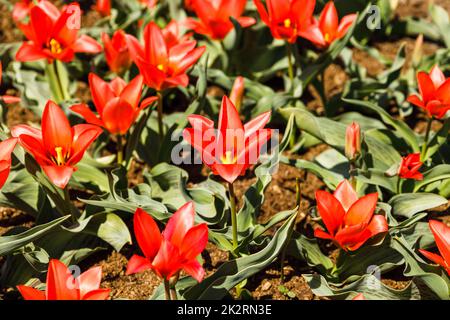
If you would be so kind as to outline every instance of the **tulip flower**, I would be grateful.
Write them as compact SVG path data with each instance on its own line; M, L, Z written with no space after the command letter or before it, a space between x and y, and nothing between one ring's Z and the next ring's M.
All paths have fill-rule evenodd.
M261 0L253 0L256 6L262 20L270 29L274 38L285 40L292 44L296 42L298 36L303 36L307 35L307 30L312 26L313 20L313 15L316 2L315 0L266 0L266 7Z
M184 139L188 142L200 153L203 163L209 167L215 175L220 175L228 184L231 207L231 213L233 232L233 246L235 250L238 246L236 211L236 201L234 191L233 182L248 169L251 165L256 163L259 157L261 148L270 138L272 133L271 129L264 129L264 126L268 123L271 116L271 111L262 114L243 126L236 108L228 97L224 96L222 102L219 116L218 131L214 130L214 122L199 115L192 115L188 116L188 120L193 127L184 130L183 135Z
M205 51L205 47L196 48L196 41L187 41L179 44L169 49L168 48L161 30L154 22L150 22L144 29L144 36L145 46L143 47L136 38L130 35L126 35L131 56L143 76L146 85L158 91L173 87L180 86L185 87L189 84L189 79L186 72L202 55Z
M184 6L186 9L186 10L190 11L194 11L193 6L194 0L185 0L184 2Z
M26 24L17 24L29 41L24 42L16 53L16 60L22 62L41 60L46 59L50 62L56 59L65 62L69 62L73 60L75 53L79 52L95 54L101 52L102 48L94 39L86 35L78 35L78 31L80 22L80 12L79 4L75 2L63 8L61 12L52 4L45 0L43 0L29 10L29 22Z
M369 194L360 198L352 187L348 180L344 180L338 186L333 194L320 190L316 192L317 209L327 230L325 231L320 228L314 229L314 235L319 238L331 240L338 246L345 250L353 251L358 249L367 241L373 237L387 232L388 228L387 222L384 216L374 214L376 207L378 197L378 193Z
M191 33L183 34L180 32L180 28L184 25L183 24L175 20L173 20L169 23L168 23L164 29L162 29L162 33L168 50L177 45L184 42L189 41L193 34Z
M433 234L436 244L441 255L436 254L422 249L419 250L421 254L430 260L444 268L446 272L450 275L450 228L443 223L435 220L429 220L429 227Z
M186 22L190 29L194 30L196 33L204 35L216 40L223 40L233 28L233 24L230 19L231 18L235 19L243 28L254 25L256 22L255 18L242 16L246 5L247 0L192 0L191 7L199 19L188 18Z
M420 160L420 153L412 153L414 154L410 154L405 157L403 157L399 167L398 174L399 178L406 179L423 180L423 175L419 171L419 170L423 164Z
M194 226L195 209L192 202L188 202L176 211L169 220L163 233L161 233L156 223L150 215L140 208L137 209L134 215L134 232L137 241L145 257L137 255L133 255L129 261L126 271L127 275L136 273L151 269L155 271L164 281L167 284L171 277L176 275L182 270L199 282L203 279L205 272L197 258L205 248L208 241L208 228L205 223ZM166 298L170 298L166 291Z
M11 155L17 143L17 139L15 138L11 138L0 142L0 189L3 187L9 175L11 167Z
M123 74L127 70L128 70L132 63L132 61L127 44L125 31L121 30L116 30L111 39L106 33L102 33L102 41L104 45L104 49L106 61L111 71L119 75Z
M244 94L245 88L244 78L240 76L239 76L235 79L230 95L230 99L232 103L233 103L238 111L239 112L242 102Z
M31 0L21 0L17 2L16 2L13 8L12 15L12 17L15 22L19 22L25 19L29 14L30 10L35 4L36 3L40 2L40 0L35 1Z
M327 48L335 41L345 36L348 30L357 18L357 14L350 14L343 17L340 22L336 8L333 1L329 1L321 13L318 22L314 17L314 25L306 31L302 36L310 41L320 48Z
M447 79L437 64L432 69L428 75L426 72L420 72L416 75L420 93L420 97L416 95L412 95L407 98L409 102L425 110L430 118L435 117L439 119L443 118L450 109L450 78Z
M95 10L103 16L106 17L111 15L111 0L97 0L97 2L95 6L94 7Z
M358 155L360 154L361 150L361 134L360 127L358 123L353 122L352 124L348 126L346 130L345 149L345 153L346 157L350 160L355 160Z
M17 103L21 101L22 100L18 97L6 95L2 95L4 96L0 96L0 101L2 101L7 104ZM0 61L0 86L2 82L2 64Z
M102 133L102 129L97 126L89 124L82 124L71 127L69 121L61 108L52 101L48 101L43 112L42 117L41 130L25 125L18 125L11 130L13 137L19 138L19 143L31 154L32 154L52 183L64 190L76 168L76 164L81 160L86 150L97 137Z
M108 299L110 293L110 289L101 289L100 285L102 274L102 267L95 267L91 268L77 277L73 277L71 272L68 267L58 260L52 259L49 263L46 282L46 289L43 291L28 286L22 285L16 286L25 300L104 300Z

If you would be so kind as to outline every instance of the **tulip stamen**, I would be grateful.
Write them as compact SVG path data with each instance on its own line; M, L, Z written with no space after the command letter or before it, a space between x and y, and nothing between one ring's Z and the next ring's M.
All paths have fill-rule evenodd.
M51 53L54 54L61 54L62 50L61 44L56 40L57 39L52 38L49 43Z
M236 164L237 160L237 156L233 156L233 153L231 151L227 151L226 150L225 155L222 156L221 159L222 164Z
M285 28L290 28L292 23L291 20L292 19L287 18L289 19L285 19L283 23Z
M65 156L63 154L62 149L63 151L62 147L56 147L55 149L56 155L56 159L55 159L58 166L60 166L65 165Z
M162 64L158 64L157 67L158 70L163 71L164 71L164 65Z
M329 33L326 33L324 36L324 38L325 42L329 43L330 42L330 38L331 38Z

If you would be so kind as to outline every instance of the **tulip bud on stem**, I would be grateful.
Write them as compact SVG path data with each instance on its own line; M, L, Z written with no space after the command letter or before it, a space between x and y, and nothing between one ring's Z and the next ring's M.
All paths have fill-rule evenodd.
M158 122L158 126L160 138L161 145L162 143L164 138L163 125L163 96L162 92L158 91L157 93L158 101L157 108Z
M228 183L229 194L231 210L232 230L233 244L233 248L234 254L238 255L238 253L234 251L236 250L238 246L237 225L237 220L236 201L236 197L234 191L234 187L232 183Z
M433 117L430 117L428 121L426 131L424 143L422 146L421 155L421 161L424 162L428 146L430 133L431 133L431 129L433 120Z

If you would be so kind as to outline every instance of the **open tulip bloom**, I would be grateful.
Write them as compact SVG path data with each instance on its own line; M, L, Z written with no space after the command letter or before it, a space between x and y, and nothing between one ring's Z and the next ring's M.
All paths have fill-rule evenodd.
M173 276L177 276L182 269L199 282L203 279L205 272L197 258L205 248L208 241L208 228L206 224L194 225L195 212L193 202L188 202L176 211L169 220L164 231L161 233L156 223L150 215L140 208L137 209L134 215L134 233L137 241L145 257L137 255L133 255L128 263L127 274L131 274L141 272L150 269L154 270L159 276L163 278L166 285ZM166 299L170 297L166 290Z
M23 62L45 59L49 61L60 60L64 62L68 62L73 60L75 53L79 52L88 53L99 53L102 49L101 45L92 38L86 35L78 35L80 20L80 12L79 4L75 2L64 7L61 13L53 4L46 0L42 0L38 4L33 6L29 11L29 21L27 24L19 23L18 25L28 40L22 44L16 54L16 60Z
M450 228L443 223L435 220L429 220L429 227L433 234L436 244L441 255L436 254L422 249L419 250L425 257L444 268L446 272L450 275Z
M125 33L123 30L116 30L113 35L111 39L106 33L102 33L102 41L104 45L105 58L110 70L118 75L122 74L130 68L132 61L128 48Z
M49 262L45 292L28 286L22 285L16 286L25 300L104 300L109 299L110 289L101 289L100 285L102 274L102 267L94 267L86 271L77 277L73 277L71 272L68 267L58 260L53 259Z
M184 139L190 143L200 154L202 161L206 165L212 170L214 174L219 175L228 183L229 188L231 205L232 221L235 221L236 210L233 183L239 175L244 174L247 169L258 161L261 149L271 137L272 132L271 129L264 129L265 125L269 122L271 116L271 112L265 112L246 124L242 124L238 113L235 107L228 97L224 96L222 102L219 117L218 129L214 130L214 122L211 120L199 115L192 115L187 117L192 127L185 129L183 133ZM234 247L237 247L237 237L236 224L233 222L233 241Z
M244 28L254 25L256 22L255 18L242 16L246 6L247 0L194 0L189 4L199 19L188 18L186 22L188 27L198 33L209 37L215 40L223 40L233 28L233 24L230 18L234 19Z
M132 58L143 76L146 85L158 91L177 86L186 87L189 82L189 78L186 72L193 64L195 64L205 51L205 47L196 48L197 42L192 40L179 43L169 49L164 38L162 31L154 22L150 22L144 29L144 45L143 47L134 36L127 35L128 45Z
M19 139L19 143L33 156L53 184L63 189L66 187L72 175L76 169L76 165L82 158L86 150L97 137L102 133L102 129L96 125L86 124L82 124L71 127L69 121L61 108L52 101L48 101L45 107L42 117L41 130L25 125L19 125L12 128L12 135Z
M11 155L17 143L17 139L15 138L11 138L0 142L0 189L2 188L6 181L9 175L11 167Z
M405 157L403 157L399 167L398 174L399 178L406 179L423 180L423 174L419 172L419 170L423 164L420 160L420 153L413 153L415 154L410 154Z
M351 185L347 180L343 180L338 186L333 194L320 190L316 192L317 210L326 228L326 232L319 227L314 230L315 237L331 240L338 246L345 250L353 251L358 249L372 237L386 233L388 229L386 218L382 215L374 214L376 207L378 197L378 193L374 193L358 198L357 194Z

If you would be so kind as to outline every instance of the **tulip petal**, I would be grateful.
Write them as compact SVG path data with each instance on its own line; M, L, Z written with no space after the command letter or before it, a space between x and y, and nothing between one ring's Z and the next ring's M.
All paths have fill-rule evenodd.
M158 101L159 98L154 96L146 98L142 101L139 107L140 110L142 110L148 107L154 103L154 102Z
M109 101L115 97L115 95L110 85L102 79L95 74L90 72L89 77L89 83L92 99L95 106L101 118L103 111L104 107Z
M206 46L202 46L195 49L186 54L184 58L182 60L175 64L171 63L170 65L173 70L173 74L174 76L182 74L186 72L191 66L197 62L206 50Z
M89 269L83 273L76 279L78 283L78 287L80 291L80 295L82 298L88 293L95 290L99 289L102 277L102 268L99 266L95 267L93 267Z
M208 240L208 226L204 223L193 227L189 229L184 237L180 246L180 255L187 260L195 259L205 248L207 244Z
M200 263L196 260L192 260L187 263L183 264L183 270L189 275L199 282L201 282L203 279L205 275L205 271Z
M67 185L74 171L74 168L69 166L46 165L43 165L42 168L43 169L45 173L53 184L62 189L64 189Z
M351 15L347 15L342 18L337 31L337 38L342 38L347 32L354 22L356 20L357 16L356 14L349 14Z
M446 78L444 74L440 69L438 65L435 65L431 70L429 75L435 87L435 89L438 89L446 80Z
M440 100L442 103L443 104L450 104L450 78L449 78L439 87L436 93L436 99Z
M26 150L33 155L37 162L41 165L49 164L53 164L52 160L48 158L46 149L45 148L42 143L34 137L24 134L19 136L19 141L21 146Z
M378 199L378 193L373 193L365 196L361 198L354 203L352 205L344 217L344 221L345 225L351 226L360 224L367 225L372 218L375 210Z
M45 293L45 292L28 286L22 285L18 285L17 288L21 294L25 301L26 300L46 300Z
M332 236L328 233L319 228L316 228L314 231L314 236L318 238L330 240L334 240L334 237Z
M418 107L426 109L425 108L425 106L422 100L416 95L412 95L408 97L407 101L414 105L418 106Z
M0 99L4 101L5 104L12 104L21 102L21 98L13 96L5 95L4 96L0 96Z
M126 273L126 275L129 275L142 272L146 270L148 270L152 268L152 266L151 262L147 259L138 255L133 255L128 262Z
M252 136L253 136L255 132L264 128L270 120L271 115L271 111L270 111L263 113L253 119L245 124L244 127L245 135L245 139L247 139Z
M337 230L341 225L344 219L345 211L342 206L340 202L331 194L322 190L318 190L316 193L317 208L320 215L326 227L328 232L333 236Z
M265 6L264 5L261 0L254 0L254 5L255 3L258 12L262 21L266 24L268 25L270 23L269 18L269 16Z
M328 35L329 39L334 39L336 35L339 23L339 19L336 8L333 1L329 1L326 5L321 14L319 20L319 27L324 35Z
M255 23L256 25L256 19L255 19L252 17L246 17L242 16L244 17L239 17L236 19L237 21L243 29L244 28L249 27L254 25Z
M81 36L77 38L77 39L71 47L74 52L78 52L94 54L99 53L102 51L102 46L94 39L86 35L81 35Z
M212 169L214 170L216 174L223 178L223 179L229 183L233 183L241 174L244 170L244 169L248 168L248 165L244 164L222 164L216 163L212 165Z
M161 244L161 246L157 254L152 263L153 269L162 277L168 280L177 272L182 268L181 259L179 252L176 246L175 246L169 241L163 238Z
M66 154L70 152L73 136L70 124L64 112L57 104L50 100L49 100L43 112L42 119L42 131L43 143L49 153L53 156L57 156L55 149L58 148L62 148L62 154Z
M83 296L82 295L82 300L106 300L109 298L111 289L96 289L98 290L93 290L87 293Z
M80 124L73 127L74 138L73 136L72 152L70 158L66 161L70 165L75 165L83 158L84 154L87 149L98 136L103 132L101 128L95 125L87 124Z
M423 255L428 259L437 264L443 267L447 267L445 262L443 258L439 255L428 251L427 250L419 249L419 252Z
M129 83L123 90L120 95L121 99L127 101L129 105L136 109L138 108L139 101L141 97L141 93L143 85L143 81L144 79L142 75L138 75L131 81Z
M140 208L138 208L134 215L134 233L140 248L144 254L146 258L152 261L157 254L159 249L161 245L162 237L158 227L156 223L150 215Z
M450 264L450 228L443 223L435 220L429 220L429 226L433 234L438 248L444 260Z
M16 138L10 138L0 142L0 159L1 161L5 160L10 161L11 159L11 154L14 150L15 146L17 145L18 139Z
M7 180L10 172L11 166L11 161L0 160L0 189L3 187Z
M194 222L195 212L193 202L187 202L174 213L169 220L163 233L163 237L169 241L174 245L179 248L181 248L183 243L183 239L190 229L194 226Z
M236 109L232 102L231 102L227 96L224 96L222 100L221 109L220 108L218 128L225 138L227 135L227 129L239 129L243 131L244 128L240 119L239 114Z
M48 57L43 50L42 50L31 42L24 42L19 49L16 54L15 59L20 62L36 61L39 60L48 58Z
M337 187L333 195L342 205L345 211L348 211L352 204L353 204L358 200L358 196L356 192L353 188L349 181L345 179L345 180L341 181Z
M101 119L98 118L86 104L82 103L71 106L70 108L72 111L80 115L90 124L96 125L99 126L104 127L104 124Z
M430 77L427 73L423 72L419 72L417 76L417 79L420 93L422 97L424 104L428 102L429 101L434 99L435 90L434 85Z
M107 103L103 111L103 116L102 116L105 127L111 134L119 134L123 135L127 133L129 129L135 120L137 115L138 109L133 108L128 102L120 98L114 98Z
M46 294L47 300L79 300L79 295L76 282L68 268L61 262L55 259L52 259L49 264L47 276L46 287Z
M150 22L144 29L145 49L145 57L147 62L155 66L161 65L166 67L168 60L168 54L167 49L161 29L154 22Z

